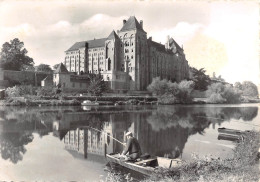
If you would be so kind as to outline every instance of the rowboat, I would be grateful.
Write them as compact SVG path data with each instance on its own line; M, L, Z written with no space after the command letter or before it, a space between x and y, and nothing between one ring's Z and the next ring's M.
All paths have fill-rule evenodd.
M246 130L246 131L237 130L233 129L229 129L224 127L220 128L218 128L218 132L221 134L232 135L240 135L244 134L251 131Z
M163 168L170 168L180 166L182 162L180 159L171 159L160 157L153 157L135 162L130 161L126 161L119 155L121 154L106 154L106 155L108 162L110 162L115 163L132 170L143 174L149 176L150 176L158 170L158 168L162 167Z
M218 136L218 140L226 140L236 142L240 140L241 138L242 140L242 136L240 135L235 135L223 134L219 134Z
M93 102L89 100L86 100L82 102L81 105L84 106L92 106L99 105L99 103L95 101L96 102Z

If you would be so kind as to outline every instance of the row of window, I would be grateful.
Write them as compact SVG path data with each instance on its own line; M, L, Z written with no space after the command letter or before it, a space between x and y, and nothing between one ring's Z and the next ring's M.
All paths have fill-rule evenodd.
M130 58L128 57L130 56L126 55L124 56L125 60L128 60ZM133 55L131 55L131 59L133 59Z
M125 48L126 47L135 45L134 44L133 42L129 43L127 40L124 44ZM121 44L121 48L123 45L123 44Z
M104 48L97 48L93 49L89 49L88 52L97 51L104 50Z
M125 53L129 53L129 49L125 49ZM132 54L134 51L134 49L131 49Z
M103 57L99 57L99 59L97 57L93 57L93 60L102 60L105 58ZM89 60L91 60L91 57L89 57Z
M72 54L79 53L79 51L73 51L69 52L66 52L66 55Z
M98 64L98 62L93 62L93 65L98 65ZM103 62L100 62L99 64L102 65L103 65ZM91 62L89 62L89 65L91 65Z
M98 53L94 53L88 55L90 56L95 56L100 55L104 55L104 52L100 52Z

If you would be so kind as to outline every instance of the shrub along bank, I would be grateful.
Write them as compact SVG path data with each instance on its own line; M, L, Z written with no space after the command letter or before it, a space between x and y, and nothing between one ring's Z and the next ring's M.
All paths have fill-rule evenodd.
M258 151L260 146L260 133L258 132L252 131L245 134L244 140L236 144L235 148L229 158L225 159L217 158L213 158L210 156L206 156L202 158L194 155L192 160L184 162L180 167L172 168L171 169L159 168L155 174L148 178L143 180L143 182L153 182L157 181L164 182L192 182L196 181L211 182L217 182L228 181L232 182L243 181L258 182L260 178L259 169L259 155ZM126 181L125 176L111 171L105 181ZM134 181L134 179L129 177L127 181Z
M164 104L183 104L192 103L193 99L191 93L193 90L194 86L194 82L192 81L185 81L187 80L182 81L179 83L174 82L174 83L165 79L161 80L160 79L159 77L155 78L154 78L152 82L148 87L147 89L155 95L157 96L158 100L159 103Z

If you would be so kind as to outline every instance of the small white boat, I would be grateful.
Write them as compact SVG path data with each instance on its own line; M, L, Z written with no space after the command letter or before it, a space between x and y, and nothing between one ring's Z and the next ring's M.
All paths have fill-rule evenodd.
M99 103L95 101L93 102L89 100L86 100L82 102L81 105L84 106L92 106L99 105Z

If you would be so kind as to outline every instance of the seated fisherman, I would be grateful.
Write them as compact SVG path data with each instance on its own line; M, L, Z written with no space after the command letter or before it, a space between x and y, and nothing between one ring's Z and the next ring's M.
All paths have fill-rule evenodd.
M135 160L141 156L141 149L139 143L136 138L134 138L132 133L131 132L127 132L126 135L127 139L127 143L125 148L123 152L122 151L122 155L126 155L130 160Z

